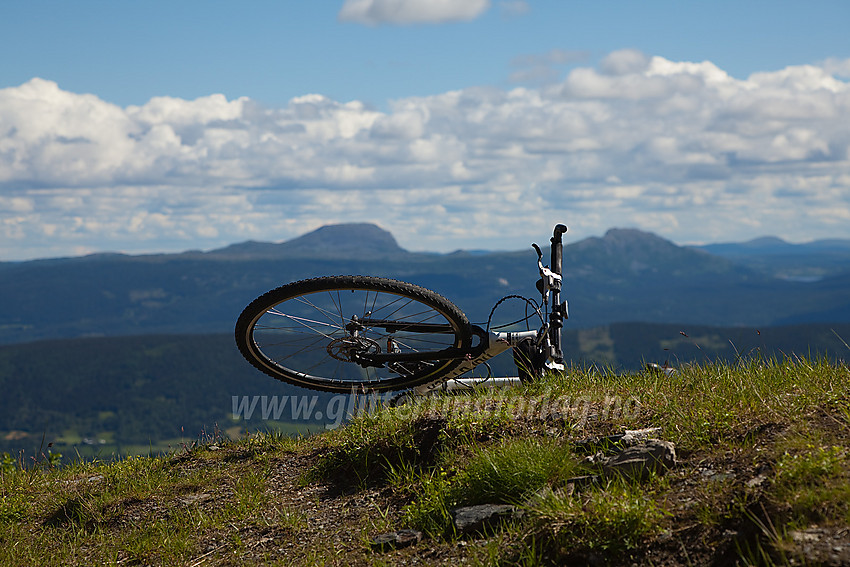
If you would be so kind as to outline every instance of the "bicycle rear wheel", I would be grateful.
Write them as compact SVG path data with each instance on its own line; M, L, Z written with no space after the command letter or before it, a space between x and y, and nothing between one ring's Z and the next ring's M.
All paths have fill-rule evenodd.
M295 385L323 391L350 392L353 388L377 391L403 389L436 380L462 361L457 356L472 343L470 326L466 317L456 306L440 295L419 286L391 279L362 276L333 276L293 282L266 293L247 306L237 321L235 335L240 352L254 367L275 378Z

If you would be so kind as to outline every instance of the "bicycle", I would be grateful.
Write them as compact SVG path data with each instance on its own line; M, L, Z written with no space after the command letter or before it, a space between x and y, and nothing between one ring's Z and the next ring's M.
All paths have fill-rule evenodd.
M417 285L387 278L364 276L328 276L292 282L265 293L249 304L238 318L235 329L236 343L242 355L256 368L274 378L298 386L330 392L374 392L414 389L420 392L432 390L451 380L455 380L496 355L513 348L520 381L531 381L548 370L564 370L560 331L568 314L567 302L561 300L563 234L569 229L558 223L551 238L551 267L544 266L541 248L534 243L540 277L536 285L543 302L522 298L532 312L519 320L490 328L493 314L504 300L518 296L506 296L494 306L485 328L471 323L460 309L443 296ZM536 315L542 323L538 329L531 329L528 320ZM524 323L527 330L501 330Z

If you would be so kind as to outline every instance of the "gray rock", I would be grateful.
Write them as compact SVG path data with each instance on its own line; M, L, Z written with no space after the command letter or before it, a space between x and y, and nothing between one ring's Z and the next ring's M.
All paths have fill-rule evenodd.
M811 526L807 528L788 532L791 540L786 552L790 557L790 564L836 566L845 566L850 565L850 542L847 531L839 527L823 527Z
M565 486L569 491L573 491L577 489L581 489L593 485L598 485L601 479L599 475L584 475L570 478L565 481Z
M452 511L453 518L456 529L462 535L466 535L480 533L490 528L497 526L500 522L511 519L519 515L515 507L511 505L487 504L478 505L458 508Z
M372 540L371 545L372 549L384 551L386 550L403 548L420 542L422 538L422 532L410 529L402 529L394 532L387 533L378 535Z
M754 488L762 486L768 478L768 476L762 473L753 478L749 479L746 483L746 487L747 486L751 488Z
M574 449L577 453L586 454L590 454L602 452L608 453L621 451L626 448L650 439L651 435L660 431L660 427L654 427L636 430L627 430L623 433L609 436L599 437L595 437L575 442Z
M666 469L671 468L676 465L676 456L674 443L655 439L648 439L639 444L628 447L621 452L604 460L602 464L603 473L607 476L619 475L629 479L638 480L646 479L650 473L663 474Z

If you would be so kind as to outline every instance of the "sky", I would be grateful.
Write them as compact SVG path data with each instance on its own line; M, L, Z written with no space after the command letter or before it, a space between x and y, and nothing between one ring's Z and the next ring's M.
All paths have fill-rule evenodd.
M0 261L118 252L135 253L207 250L246 240L285 241L327 224L370 221L388 230L408 250L520 249L545 240L556 222L569 225L568 242L601 235L611 227L638 228L682 244L741 241L772 234L791 242L850 237L850 1L633 1L499 0L146 1L140 2L28 0L0 5Z

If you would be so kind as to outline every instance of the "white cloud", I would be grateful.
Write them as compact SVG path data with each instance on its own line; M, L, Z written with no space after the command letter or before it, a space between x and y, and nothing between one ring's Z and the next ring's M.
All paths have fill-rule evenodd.
M92 96L67 92L51 81L36 79L0 92L0 259L67 254L74 249L139 249L212 247L250 238L272 240L288 238L330 222L372 221L396 232L403 245L419 248L502 247L540 237L541 227L557 221L573 224L572 236L597 234L611 226L638 226L680 241L730 240L774 233L792 240L850 236L850 95L850 85L831 72L841 64L792 67L736 80L710 62L678 62L624 50L607 56L598 68L576 67L560 82L535 89L479 87L393 101L390 112L379 112L356 101L343 103L315 94L297 97L281 108L265 108L248 99L229 100L218 94L191 100L158 97L143 105L121 108Z
M846 78L850 78L850 59L827 58L821 65L824 70L828 74Z
M640 51L632 49L623 49L611 53L604 58L601 63L601 68L606 74L617 75L624 75L632 73L640 73L646 70L650 61L648 57Z
M543 54L528 54L515 57L511 62L511 66L516 69L509 77L509 81L513 83L523 83L535 85L547 84L555 82L561 78L561 71L559 67L587 60L588 52L557 49L553 49Z
M339 20L371 25L388 24L427 24L474 20L490 8L490 0L346 0L338 15Z

